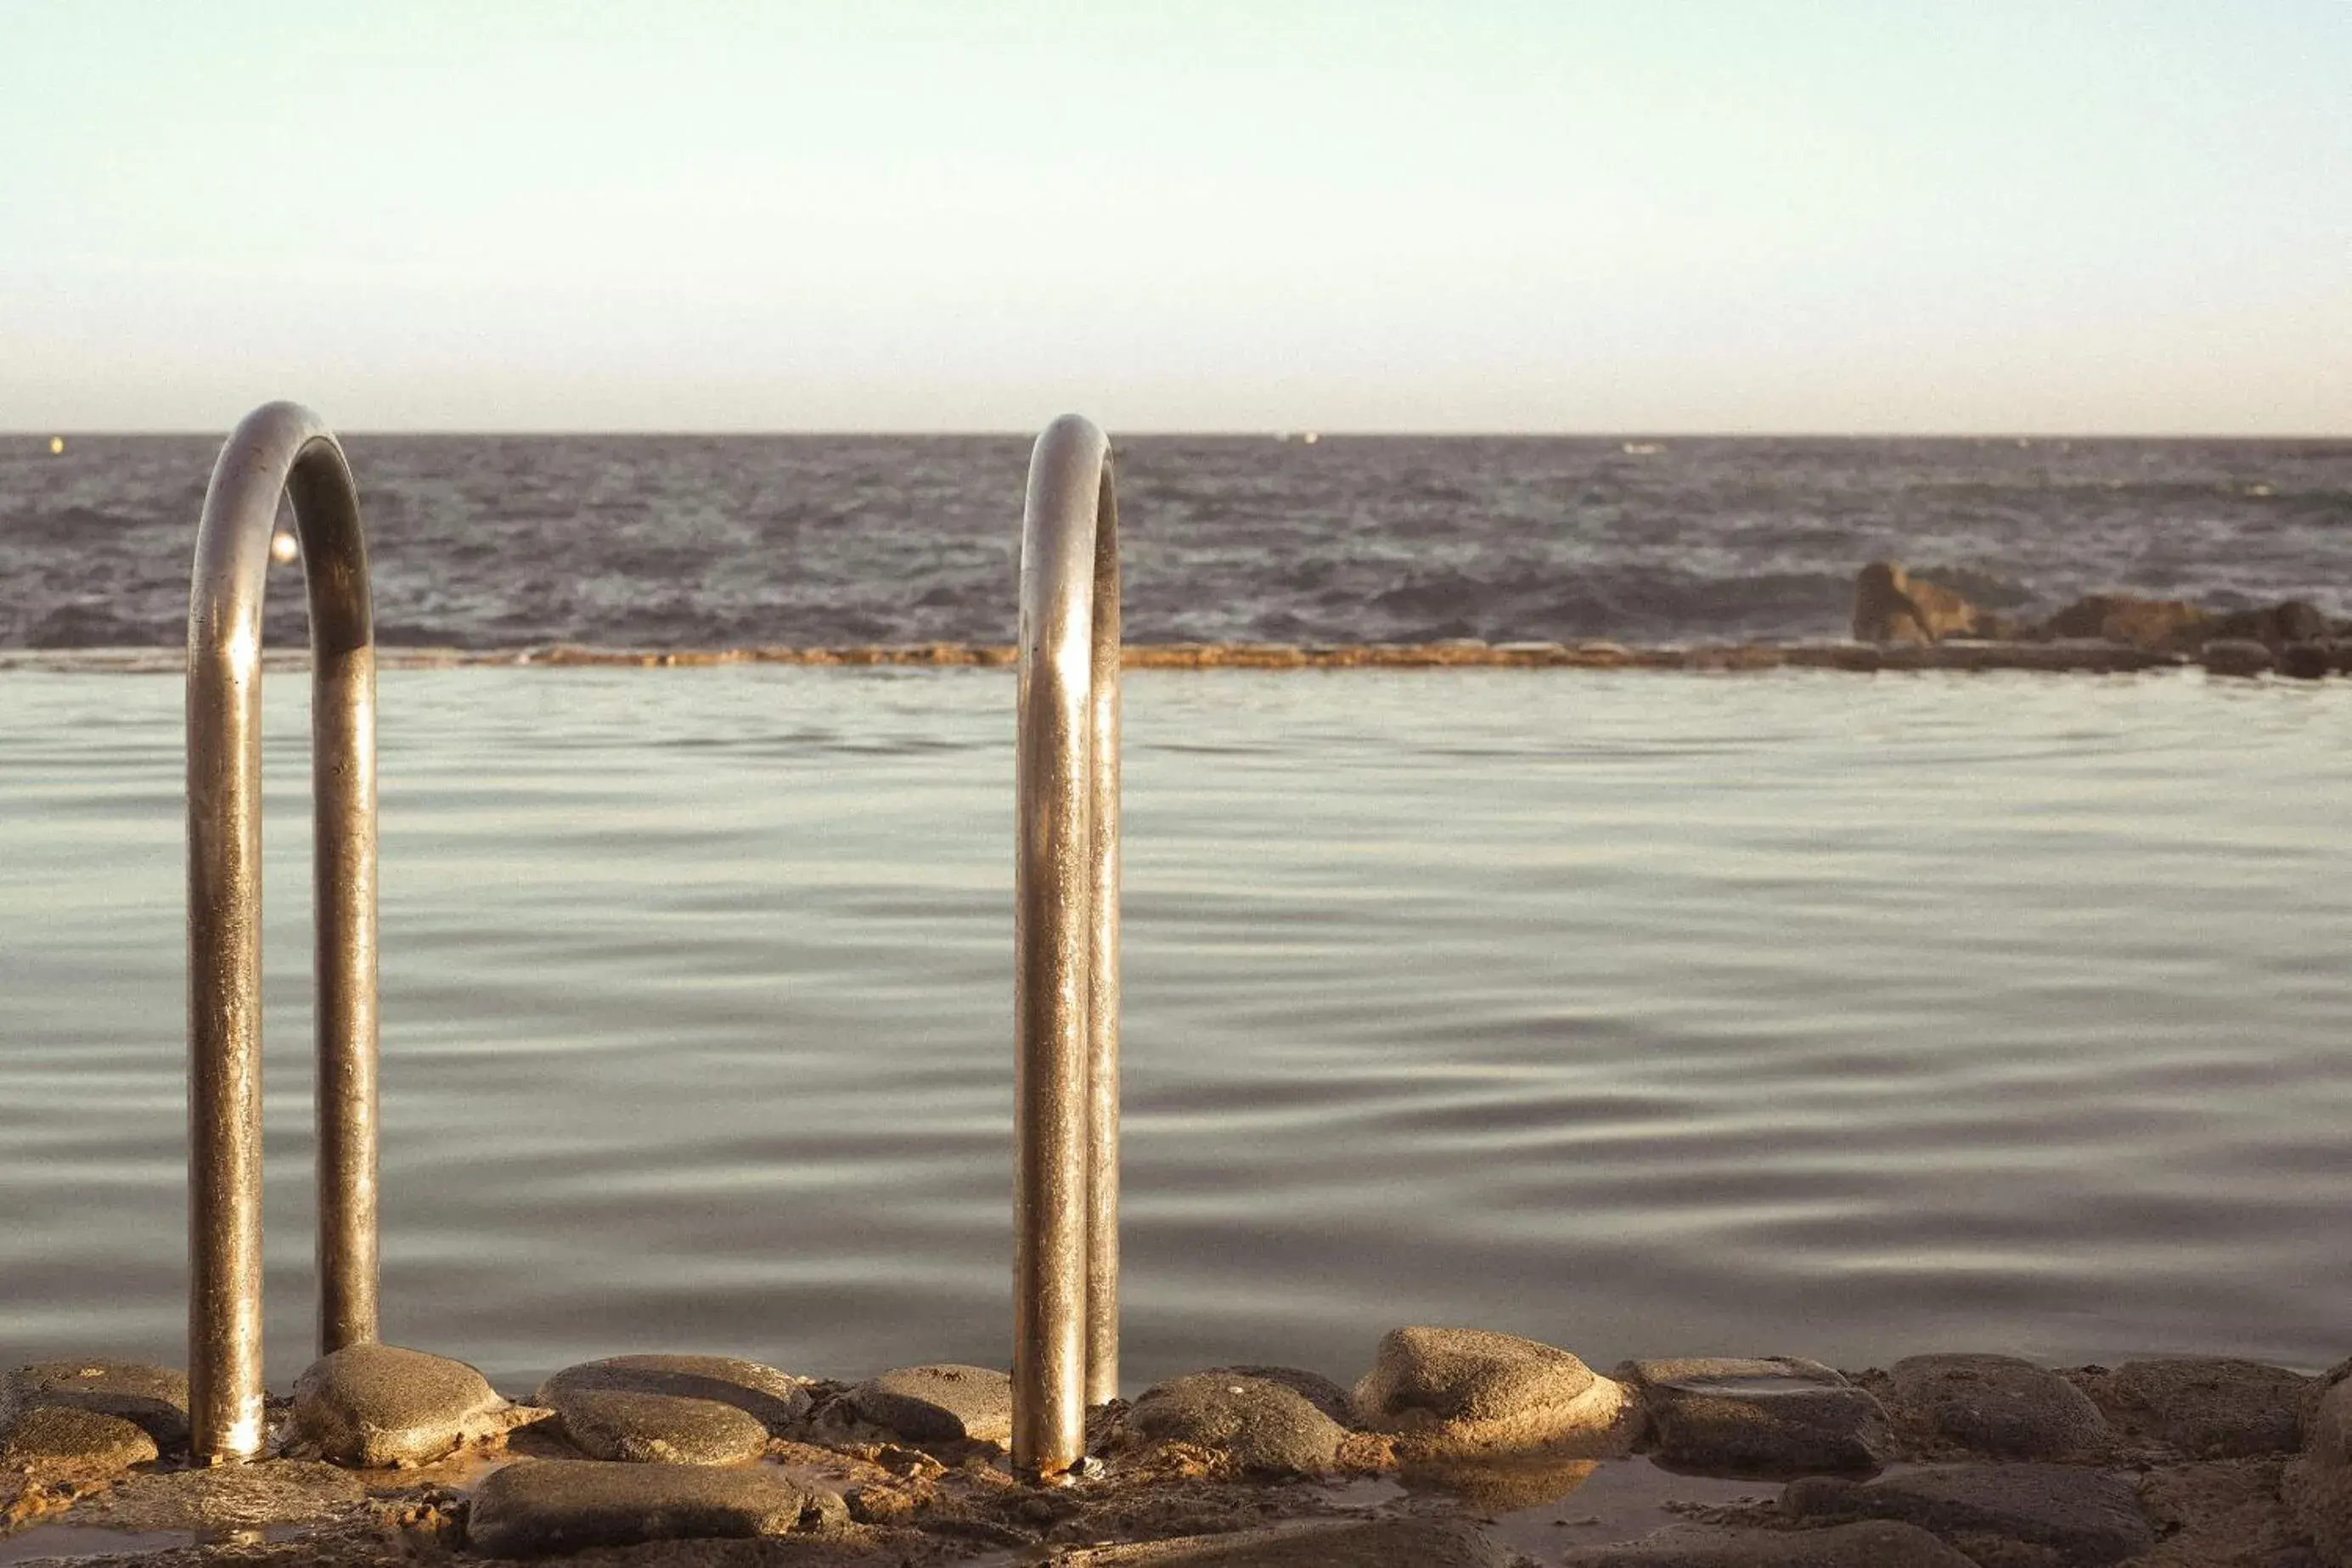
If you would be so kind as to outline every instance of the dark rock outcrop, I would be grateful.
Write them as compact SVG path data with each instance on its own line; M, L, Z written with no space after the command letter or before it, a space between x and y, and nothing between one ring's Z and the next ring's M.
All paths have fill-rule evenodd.
M1854 640L1864 643L1931 644L1950 636L2002 637L2014 635L2018 629L2012 621L1982 609L1951 589L1909 573L1895 562L1881 560L1868 564L1857 574L1852 627Z
M2192 603L2176 600L2156 600L2124 594L2095 594L2079 599L2045 621L2037 632L2044 639L2094 638L2154 651L2192 652L2212 634L2216 618L2212 612Z

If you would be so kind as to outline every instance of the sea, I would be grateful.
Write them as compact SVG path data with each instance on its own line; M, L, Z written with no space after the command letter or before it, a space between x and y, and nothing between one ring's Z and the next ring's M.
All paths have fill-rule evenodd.
M1129 1392L1175 1371L1253 1360L1356 1377L1388 1328L1436 1322L1531 1334L1604 1365L1642 1354L1800 1354L1857 1369L1929 1349L1990 1350L2069 1365L2171 1352L2247 1355L2312 1370L2352 1354L2352 682L2007 674L1137 670L1125 679L1125 1375ZM384 1318L388 1338L473 1361L513 1390L570 1361L645 1349L733 1353L827 1378L936 1360L1003 1365L1011 1344L1013 676L1005 670L1002 669L388 667L381 676ZM2030 613L2095 589L2352 611L2352 442L1324 438L1141 437L1118 447L1129 631L1134 641L1728 640L1837 636L1854 568L1875 556L1940 567L1985 602ZM209 437L0 437L0 647L31 652L0 668L0 1360L184 1354L183 687L172 673L123 673L89 650L179 646ZM352 436L384 643L478 649L1009 640L1025 441L1017 437ZM311 1356L307 693L290 672L267 680L268 1368L282 1388ZM300 591L288 571L268 634L300 643Z

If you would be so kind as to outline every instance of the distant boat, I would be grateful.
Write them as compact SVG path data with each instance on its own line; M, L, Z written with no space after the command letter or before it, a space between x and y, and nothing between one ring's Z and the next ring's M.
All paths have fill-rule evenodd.
M299 547L297 536L289 531L279 530L273 535L269 549L271 560L279 565L290 564L299 558Z
M1652 455L1663 453L1666 449L1662 443L1628 441L1622 444L1621 450L1626 455Z
M49 439L48 447L52 455L62 455L65 449L65 440L60 436L53 436Z
M1316 444L1319 438L1318 434L1310 431L1302 434L1299 438L1304 444Z

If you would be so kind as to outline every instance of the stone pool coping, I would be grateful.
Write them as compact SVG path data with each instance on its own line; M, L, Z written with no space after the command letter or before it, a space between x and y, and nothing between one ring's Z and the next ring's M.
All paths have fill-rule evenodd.
M1238 1364L1186 1375L1091 1412L1085 1472L1056 1488L1022 1484L1001 1448L1010 1385L990 1368L914 1367L841 1385L720 1357L637 1356L565 1370L456 1450L400 1469L338 1466L315 1456L320 1426L301 1406L330 1377L314 1366L295 1399L272 1401L278 1458L204 1470L188 1466L164 1369L60 1362L11 1373L0 1399L0 1563L54 1548L164 1568L328 1561L362 1565L587 1552L599 1563L1153 1563L1300 1568L1323 1562L1502 1568L1533 1560L1593 1568L2060 1567L2124 1562L2168 1568L2343 1568L2352 1562L2352 1360L2319 1376L2231 1358L2177 1357L2053 1371L2000 1354L1923 1355L1849 1375L1792 1356L1652 1358L1598 1372L1561 1348L1472 1330L1408 1327L1392 1333L1352 1389L1300 1369ZM751 1411L767 1434L727 1464L628 1463L598 1457L615 1423L669 1432ZM346 1388L339 1422L380 1396L413 1425L479 1416L478 1392L439 1415L396 1385L371 1393L363 1378ZM396 1373L436 1358L385 1348Z

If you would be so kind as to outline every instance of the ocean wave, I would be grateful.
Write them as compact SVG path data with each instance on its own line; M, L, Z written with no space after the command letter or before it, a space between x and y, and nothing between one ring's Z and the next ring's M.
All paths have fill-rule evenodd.
M1126 628L1137 642L1720 641L1836 637L1846 628L1853 571L1873 558L1901 559L1993 608L2039 614L2084 592L2126 587L2232 605L2302 597L2341 615L2352 544L2352 443L1675 440L1635 458L1616 439L1353 438L1313 446L1245 438L1140 437L1119 446ZM1011 641L1025 441L1017 437L374 437L348 440L368 519L378 635L388 645L495 649L571 643L686 648ZM67 457L0 453L0 647L175 646L184 638L188 560L214 441L188 436L78 440ZM273 584L266 627L274 645L305 635L298 571Z

